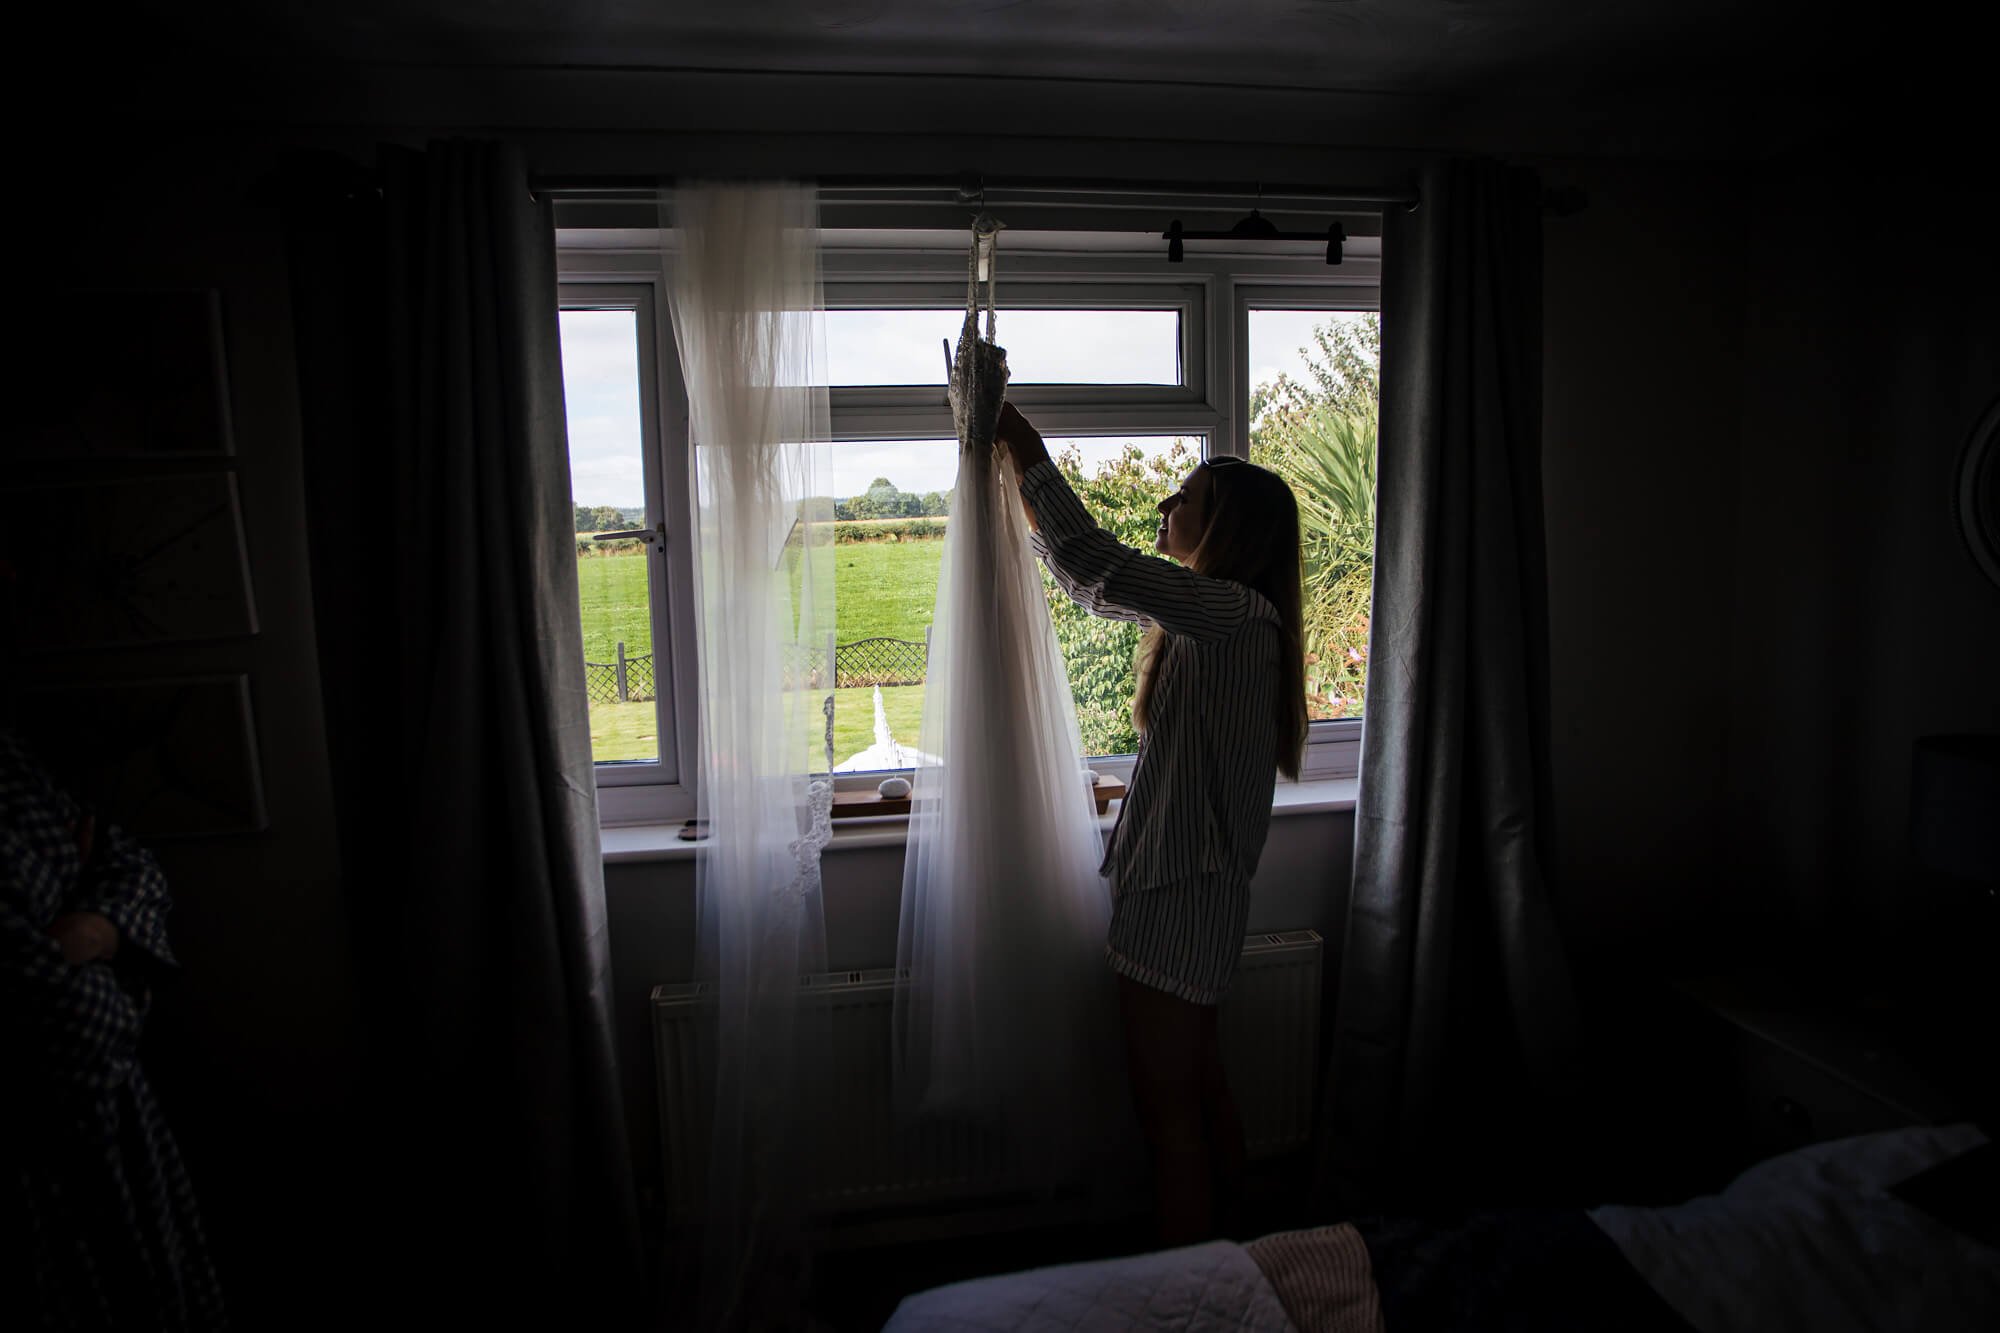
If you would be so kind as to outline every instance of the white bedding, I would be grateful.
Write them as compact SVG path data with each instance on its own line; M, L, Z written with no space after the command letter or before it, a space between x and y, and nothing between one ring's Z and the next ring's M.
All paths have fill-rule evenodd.
M1588 1213L1643 1279L1698 1333L1947 1333L2000 1330L2000 1253L1890 1194L1894 1185L1987 1141L1975 1125L1910 1128L1821 1144L1770 1159L1744 1172L1721 1193L1665 1208L1607 1206ZM1007 1274L932 1289L906 1297L885 1327L885 1333L939 1330L1292 1330L1278 1296L1246 1249L1231 1242L1217 1241L1193 1247Z
M920 1330L1121 1330L1138 1329L1288 1331L1293 1327L1260 1270L1241 1246L1225 1240L1172 1250L1019 1272L938 1287L906 1297L884 1327L884 1333L916 1333Z
M1720 1193L1668 1208L1603 1207L1589 1213L1660 1296L1700 1333L1845 1333L1850 1330L1991 1330L2000 1328L2000 1253L1891 1195L1890 1188L1987 1140L1974 1125L1908 1128L1814 1145L1767 1160L1746 1171Z

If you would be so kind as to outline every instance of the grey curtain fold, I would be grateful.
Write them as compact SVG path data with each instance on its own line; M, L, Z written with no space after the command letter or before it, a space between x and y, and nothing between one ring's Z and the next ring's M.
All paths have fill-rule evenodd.
M1420 1195L1463 1162L1480 1130L1510 1122L1520 1102L1565 1071L1574 1046L1575 1001L1547 890L1548 765L1547 612L1541 481L1541 192L1535 174L1488 161L1451 161L1423 171L1420 208L1384 217L1377 524L1371 638L1351 895L1339 960L1334 1031L1325 1081L1317 1172L1323 1194L1355 1205Z
M281 180L297 332L314 602L343 861L369 1043L369 1178L356 1182L366 1281L397 1288L401 1313L632 1327L644 1307L637 1212L610 1022L610 959L580 643L551 211L530 199L524 163L510 146L454 141L415 151L384 146L373 172L326 157L293 161Z

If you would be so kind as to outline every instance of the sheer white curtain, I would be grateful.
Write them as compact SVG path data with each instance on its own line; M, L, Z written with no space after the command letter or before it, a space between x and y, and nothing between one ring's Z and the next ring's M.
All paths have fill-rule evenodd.
M674 328L686 384L694 449L699 613L701 815L708 827L696 859L701 974L717 1015L710 1055L716 1092L700 1269L702 1323L712 1327L767 1323L764 1312L795 1306L803 1278L797 1221L803 1197L805 1117L817 1080L811 1061L824 1047L798 1006L800 976L826 965L819 856L829 834L833 589L830 519L806 505L830 486L824 323L815 193L796 183L682 183L662 197Z
M953 364L949 390L960 439L959 466L942 557L919 747L938 762L915 769L897 958L910 979L896 994L894 1016L897 1098L907 1112L969 1117L1000 1133L1017 1165L1052 1185L1095 1155L1123 1088L1115 1036L1115 985L1102 957L1111 904L1097 869L1102 850L1072 698L1010 464L992 438L1008 380L1004 351L994 344L992 234L976 232L968 270L967 312ZM986 337L979 336L977 308L982 247L986 272Z

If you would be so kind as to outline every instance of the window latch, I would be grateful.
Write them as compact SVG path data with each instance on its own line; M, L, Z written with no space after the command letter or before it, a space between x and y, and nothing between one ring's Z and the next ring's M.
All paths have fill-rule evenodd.
M665 526L663 522L654 527L594 534L590 539L595 542L606 542L624 540L636 540L649 544L658 544L663 548L666 540Z

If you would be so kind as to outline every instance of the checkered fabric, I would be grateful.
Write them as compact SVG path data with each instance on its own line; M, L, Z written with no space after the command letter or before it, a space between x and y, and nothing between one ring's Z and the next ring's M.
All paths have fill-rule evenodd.
M173 1138L139 1066L138 1047L150 1001L149 971L177 966L164 930L170 901L164 876L149 852L113 825L95 825L15 735L0 733L0 1063L5 1072L6 1211L8 1264L30 1263L40 1328L210 1330L226 1326L222 1295L208 1256L193 1192ZM59 913L99 912L118 927L116 959L71 966L46 930Z

